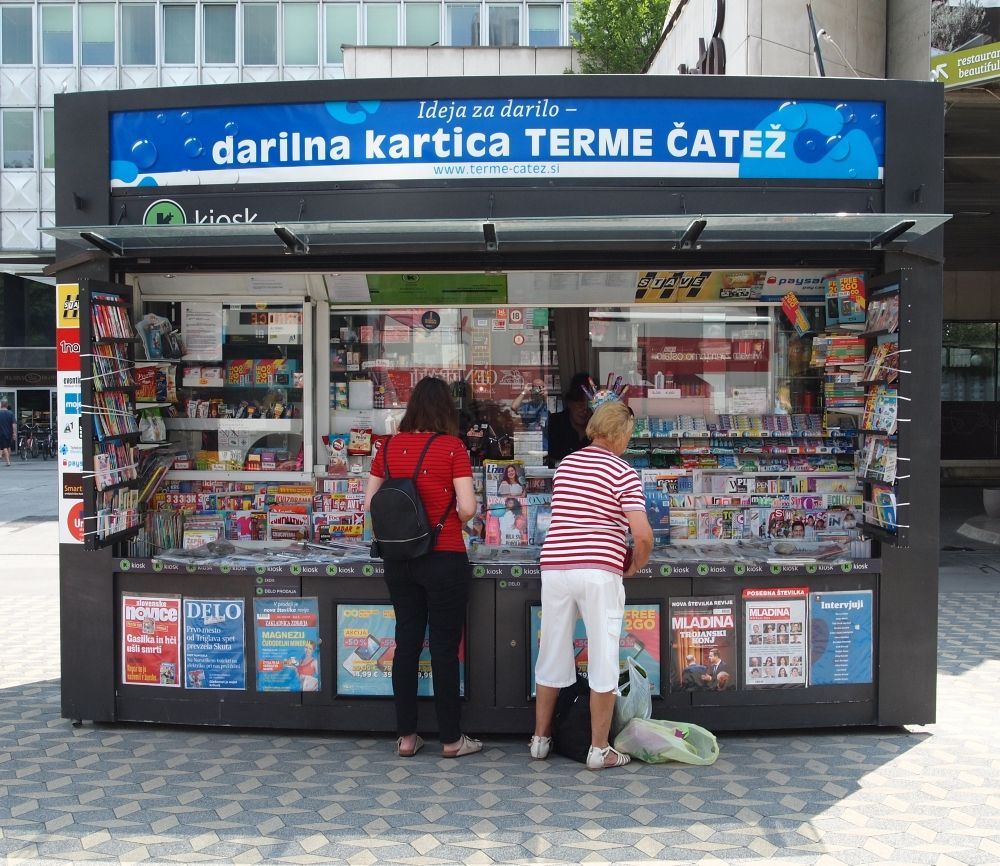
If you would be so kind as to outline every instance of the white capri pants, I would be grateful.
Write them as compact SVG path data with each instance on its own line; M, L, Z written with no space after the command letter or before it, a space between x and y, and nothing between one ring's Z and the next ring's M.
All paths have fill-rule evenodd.
M625 599L625 594L622 578L612 572L596 569L568 569L564 570L545 570L542 574L542 613L540 647L535 669L536 684L562 689L576 682L576 674L573 632L578 613L584 622L588 643L588 680L591 689L597 692L610 692L617 689L619 681L619 658Z

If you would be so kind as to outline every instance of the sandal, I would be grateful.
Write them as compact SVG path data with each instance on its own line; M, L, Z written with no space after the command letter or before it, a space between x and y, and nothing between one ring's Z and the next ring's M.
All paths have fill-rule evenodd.
M399 757L412 757L423 747L424 742L418 733L415 739L415 743L412 749L405 749L402 747L403 737L398 738L396 750Z
M452 750L442 749L442 756L445 758L455 758L479 752L483 750L483 744L480 740L469 737L463 734L459 746Z
M631 759L629 755L621 753L610 745L603 749L592 745L588 752L586 763L588 769L595 770L606 769L624 766L630 763ZM613 763L607 765L606 758L610 755L614 755L615 759Z
M530 741L530 754L533 759L543 760L547 758L552 745L552 737L533 735Z

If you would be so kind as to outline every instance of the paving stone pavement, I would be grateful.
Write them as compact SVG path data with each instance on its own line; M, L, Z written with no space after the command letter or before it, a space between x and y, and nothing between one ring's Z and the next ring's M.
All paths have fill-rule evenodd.
M946 592L941 598L938 723L909 729L803 732L722 736L720 758L711 768L633 764L621 771L596 774L562 758L531 762L523 739L489 740L483 754L454 761L437 757L430 743L415 759L396 758L389 738L127 725L74 727L59 716L57 600L53 597L7 599L0 614L0 851L4 863L259 863L440 864L687 863L710 864L990 864L1000 864L1000 760L997 756L1000 665L1000 592Z
M557 756L543 762L528 759L526 738L488 739L484 753L454 761L435 756L431 743L414 759L397 759L391 738L129 725L74 727L59 715L59 632L54 560L54 481L31 465L0 481L8 496L0 523L0 864L334 863L367 864L523 864L608 863L815 866L1000 864L1000 760L996 746L1000 729L1000 558L993 554L949 554L942 560L939 632L938 721L934 725L884 730L833 730L720 736L721 756L711 768L633 764L615 773L594 773Z

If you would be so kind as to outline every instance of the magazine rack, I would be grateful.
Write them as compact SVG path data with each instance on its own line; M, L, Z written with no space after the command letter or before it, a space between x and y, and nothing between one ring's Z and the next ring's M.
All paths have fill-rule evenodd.
M142 525L139 506L139 428L136 414L133 372L135 336L130 295L119 287L85 280L80 286L81 345L90 349L81 355L82 428L84 473L84 539L89 549L108 546L138 533Z
M869 281L867 288L866 318L864 332L866 361L864 370L865 404L860 426L858 473L865 491L864 526L866 534L897 547L908 547L908 508L909 453L908 440L910 375L908 360L909 347L906 340L907 309L902 288L906 279L905 272L895 272Z

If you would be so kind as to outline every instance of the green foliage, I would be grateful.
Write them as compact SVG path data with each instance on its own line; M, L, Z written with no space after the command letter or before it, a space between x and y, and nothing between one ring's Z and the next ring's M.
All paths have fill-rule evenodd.
M963 2L951 5L937 4L931 6L931 43L933 47L946 52L954 50L979 33L985 25L986 13L977 0L963 0Z
M580 53L582 72L592 74L641 73L650 59L661 34L671 0L576 0L573 28L576 32L573 43Z

